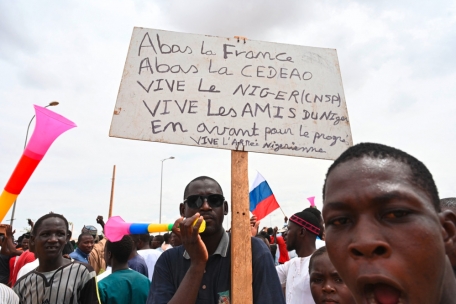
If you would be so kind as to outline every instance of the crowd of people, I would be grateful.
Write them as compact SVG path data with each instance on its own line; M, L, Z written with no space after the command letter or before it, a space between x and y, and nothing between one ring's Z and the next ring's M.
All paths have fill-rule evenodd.
M440 199L432 175L422 162L402 151L383 145L366 143L355 145L347 150L329 167L323 186L323 212L313 207L297 210L290 218L285 217L283 226L259 228L260 224L255 217L251 217L251 234L253 303L284 303L291 304L306 303L431 304L456 303L456 198ZM54 213L44 214L35 223L28 221L32 229L15 240L12 226L6 226L5 233L0 235L0 303L123 303L143 304L174 303L230 303L231 291L231 235L223 227L223 221L229 210L221 185L209 176L201 176L191 180L184 190L183 201L179 206L180 217L176 221L172 232L153 236L146 234L125 235L120 241L113 242L103 237L104 221L102 215L95 218L101 229L91 225L85 225L75 242L70 241L71 235L67 219L62 215ZM203 233L197 232L204 219L206 227Z

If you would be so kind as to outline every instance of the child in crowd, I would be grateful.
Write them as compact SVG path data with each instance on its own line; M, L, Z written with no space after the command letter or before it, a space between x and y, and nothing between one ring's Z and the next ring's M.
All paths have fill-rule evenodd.
M310 285L311 292L315 303L328 303L351 304L355 304L355 301L350 291L343 281L340 277L337 271L329 259L326 248L325 246L316 250L311 257L309 263Z

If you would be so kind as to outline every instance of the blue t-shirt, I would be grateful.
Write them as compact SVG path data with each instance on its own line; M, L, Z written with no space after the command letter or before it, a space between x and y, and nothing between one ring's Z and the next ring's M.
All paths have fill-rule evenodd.
M132 258L133 259L128 260L128 267L142 274L147 277L148 277L148 268L146 263L143 257L138 254L137 255Z
M177 290L186 273L190 266L191 261L184 256L185 251L184 246L180 246L167 250L160 256L155 266L153 278L148 297L147 304L165 303L169 302ZM257 238L251 238L252 254L252 272L253 280L252 284L253 294L253 303L272 304L285 304L283 293L274 264L271 253L263 241ZM206 264L206 268L201 283L201 288L199 288L196 303L212 304L225 303L230 303L231 261L230 242L230 238L228 237L226 248L217 248L216 253L210 256Z
M78 248L75 248L77 249L73 252L69 254L70 257L75 260L80 262L88 264L88 254L87 254L83 252Z
M149 279L143 275L130 269L116 271L109 275L104 279L98 282L98 288L100 299L102 304L123 304L127 303L134 304L145 304L148 295L150 283Z

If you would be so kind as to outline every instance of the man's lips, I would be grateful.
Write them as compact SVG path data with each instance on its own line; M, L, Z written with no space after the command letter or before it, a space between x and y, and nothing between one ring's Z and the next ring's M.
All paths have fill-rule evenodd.
M323 298L322 303L339 303L339 301L337 301L331 298Z
M397 283L393 281L388 278L376 276L371 276L367 277L362 277L358 278L357 283L359 291L364 295L367 304L402 304L406 303L404 294L401 287Z

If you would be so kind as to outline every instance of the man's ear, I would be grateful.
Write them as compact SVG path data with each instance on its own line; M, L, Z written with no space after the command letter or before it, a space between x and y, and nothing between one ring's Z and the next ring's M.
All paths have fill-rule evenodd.
M179 208L180 215L183 217L186 217L184 216L185 212L185 207L184 203L180 203Z
M227 215L228 213L228 205L227 201L224 201L224 215Z
M445 210L439 213L439 218L441 223L442 229L442 234L445 246L446 253L449 254L454 250L454 245L456 242L456 215L453 211L449 210Z

